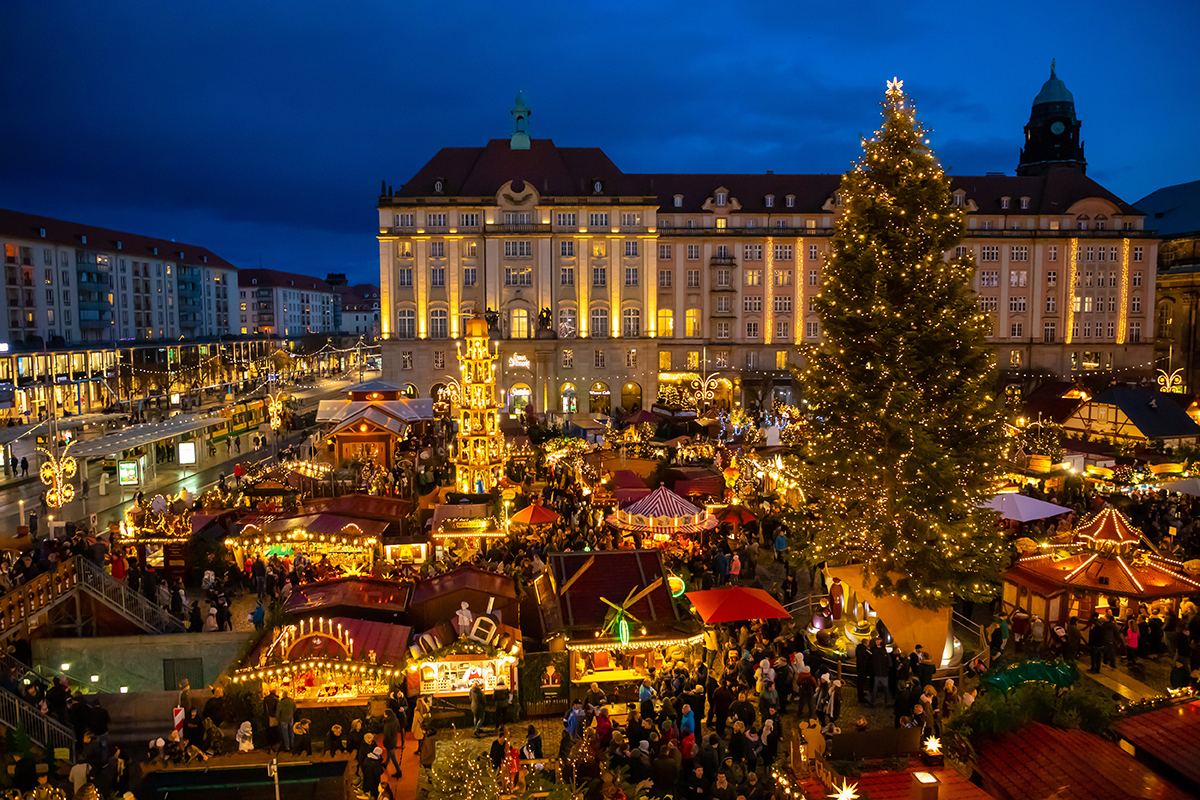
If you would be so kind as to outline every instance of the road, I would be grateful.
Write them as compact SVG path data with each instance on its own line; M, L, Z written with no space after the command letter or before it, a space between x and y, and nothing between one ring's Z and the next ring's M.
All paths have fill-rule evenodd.
M122 487L110 476L107 496L100 493L102 467L101 459L89 459L89 498L78 497L61 509L48 509L48 517L58 521L69 520L89 525L91 516L96 514L98 527L104 530L110 521L119 521L125 508L134 501L139 487ZM232 475L234 465L239 462L253 462L273 457L275 448L269 447L255 452L244 446L243 451L217 463L198 468L181 467L171 464L159 464L153 485L140 487L148 498L158 493L171 494L187 489L194 495L217 482L221 474ZM0 485L0 537L15 537L23 514L39 513L39 534L44 535L51 520L41 513L39 499L44 487L37 477L36 463L31 463L29 478L9 479ZM292 391L292 395L298 400L300 414L316 409L320 400L343 396L346 389L360 380L356 371L340 379L328 380L316 386ZM305 432L297 431L280 440L281 447L300 441L305 437ZM86 432L80 441L91 441L103 434L97 432ZM363 381L378 377L378 372L366 372ZM199 411L210 410L222 404L214 403L202 407ZM73 482L78 489L79 481L77 476ZM225 449L218 447L218 455ZM250 437L243 437L244 444Z

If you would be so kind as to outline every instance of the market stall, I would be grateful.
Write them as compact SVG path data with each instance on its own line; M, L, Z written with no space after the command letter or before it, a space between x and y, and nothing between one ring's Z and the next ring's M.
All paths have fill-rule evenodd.
M387 524L365 520L351 520L333 515L322 514L280 519L244 525L239 533L225 542L233 551L238 564L261 556L292 559L302 556L307 559L320 579L369 573L374 560L379 538Z
M505 538L507 534L501 523L494 517L489 515L487 506L483 504L467 504L463 505L440 505L435 508L431 526L431 534L435 558L439 560L447 559L459 562L469 560L477 551L487 548L488 540Z
M259 680L264 695L273 689L290 693L299 708L362 705L372 698L385 696L393 685L403 679L410 627L345 617L310 617L282 628L277 628L252 652L245 666L234 671L233 682Z
M592 681L606 686L610 697L617 697L618 687L627 691L655 671L688 659L704 640L700 623L689 615L681 615L673 599L673 588L681 592L683 587L666 572L659 549L551 553L547 570L535 578L533 586L543 632L552 651L565 649L569 655L569 678L572 696L582 696Z
M467 697L473 685L479 685L486 694L513 691L517 685L518 664L522 650L522 634L521 629L502 623L503 613L493 594L480 606L467 599L481 597L475 586L481 583L493 588L512 589L509 577L460 567L446 582L426 582L425 590L440 589L436 597L414 595L412 607L413 618L436 616L439 621L417 637L411 646L408 670L408 692L439 698ZM501 591L501 606L511 609L510 618L516 619L515 596L505 597L509 592ZM472 581L471 577L484 577L484 582Z
M184 579L188 567L187 546L193 534L192 499L190 493L185 490L174 496L157 495L141 504L135 502L126 508L118 528L117 546L130 546L136 551L139 563L153 568L162 580L173 583L176 578Z

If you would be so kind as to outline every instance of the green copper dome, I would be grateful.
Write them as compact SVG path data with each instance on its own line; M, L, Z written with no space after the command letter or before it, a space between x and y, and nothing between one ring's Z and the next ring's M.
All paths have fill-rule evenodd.
M1040 91L1033 101L1033 106L1052 103L1073 103L1073 96L1062 81L1055 75L1055 64L1052 60L1050 77L1044 84Z

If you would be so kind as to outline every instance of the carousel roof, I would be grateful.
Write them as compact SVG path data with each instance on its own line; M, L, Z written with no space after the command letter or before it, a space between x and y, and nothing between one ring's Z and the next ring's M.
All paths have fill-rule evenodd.
M1057 554L1042 554L1023 557L1006 573L1007 580L1045 590L1070 588L1110 595L1144 598L1174 597L1200 592L1200 582L1183 573L1180 563L1144 551L1136 552L1128 556L1095 552L1084 550L1063 557Z
M664 486L660 486L643 499L625 509L625 513L631 516L658 517L689 517L703 513L701 509L681 497Z
M1093 547L1108 545L1125 546L1143 544L1150 546L1143 534L1133 526L1125 516L1114 508L1106 507L1081 521L1075 530L1075 542Z

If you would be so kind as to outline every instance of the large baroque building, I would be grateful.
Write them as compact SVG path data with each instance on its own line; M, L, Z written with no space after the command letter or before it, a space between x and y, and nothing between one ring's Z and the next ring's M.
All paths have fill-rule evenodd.
M1156 351L1158 358L1159 382L1176 391L1194 394L1200 389L1200 180L1159 189L1137 202L1138 208L1147 214L1148 223L1161 239L1158 255L1158 272L1156 288Z
M793 390L789 368L802 357L803 346L820 342L821 325L811 300L820 291L822 266L840 209L838 175L625 174L598 148L563 147L529 136L530 110L518 95L510 140L492 140L483 147L444 147L397 191L385 186L378 201L384 379L424 398L459 376L455 345L475 311L488 312L500 351L498 385L509 409L532 403L538 411L594 413L651 406L663 387L707 383L717 404L763 406L774 396L789 399ZM967 210L966 241L946 258L974 253L979 304L993 316L992 337L1008 391L1017 393L1041 376L1072 376L1089 373L1135 378L1152 371L1156 241L1142 214L1088 177L1072 95L1053 72L1033 104L1017 174L952 177L954 202Z

